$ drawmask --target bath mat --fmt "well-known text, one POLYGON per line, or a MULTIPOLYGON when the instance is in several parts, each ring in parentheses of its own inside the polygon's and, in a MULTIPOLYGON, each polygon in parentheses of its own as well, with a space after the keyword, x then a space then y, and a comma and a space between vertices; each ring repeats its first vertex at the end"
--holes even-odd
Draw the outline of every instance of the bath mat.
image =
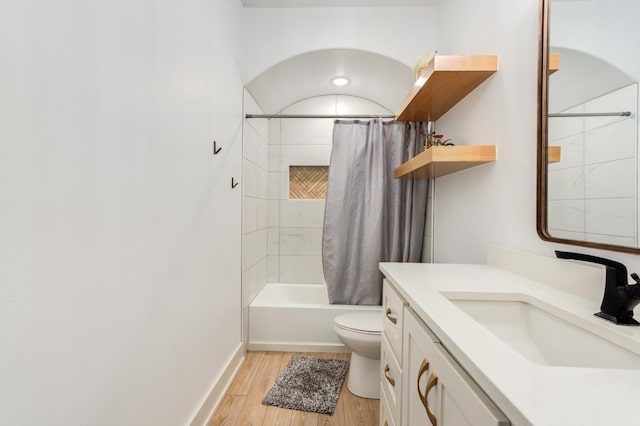
POLYGON ((263 400, 262 404, 297 410, 333 415, 344 380, 349 367, 349 361, 326 359, 321 359, 294 355, 283 372, 263 400))

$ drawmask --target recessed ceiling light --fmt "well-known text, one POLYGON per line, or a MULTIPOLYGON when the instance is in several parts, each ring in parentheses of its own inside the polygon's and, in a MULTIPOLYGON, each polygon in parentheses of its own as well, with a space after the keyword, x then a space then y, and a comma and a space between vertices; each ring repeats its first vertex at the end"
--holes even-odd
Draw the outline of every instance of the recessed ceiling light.
POLYGON ((336 86, 341 87, 349 84, 350 83, 350 79, 346 77, 342 76, 337 76, 332 79, 331 82, 333 84, 336 86))

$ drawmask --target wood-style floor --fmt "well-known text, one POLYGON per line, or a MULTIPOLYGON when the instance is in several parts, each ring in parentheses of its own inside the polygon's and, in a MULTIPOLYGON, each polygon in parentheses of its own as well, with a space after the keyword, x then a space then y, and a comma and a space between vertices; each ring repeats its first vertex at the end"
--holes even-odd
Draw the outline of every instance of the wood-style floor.
MULTIPOLYGON (((247 352, 246 357, 234 380, 208 425, 243 426, 256 425, 273 426, 304 425, 323 426, 328 425, 355 426, 378 426, 379 410, 379 400, 366 399, 355 396, 348 391, 345 380, 333 416, 262 405, 261 401, 295 353, 271 352, 247 352)), ((322 358, 349 360, 351 354, 337 353, 301 353, 300 355, 322 358)))

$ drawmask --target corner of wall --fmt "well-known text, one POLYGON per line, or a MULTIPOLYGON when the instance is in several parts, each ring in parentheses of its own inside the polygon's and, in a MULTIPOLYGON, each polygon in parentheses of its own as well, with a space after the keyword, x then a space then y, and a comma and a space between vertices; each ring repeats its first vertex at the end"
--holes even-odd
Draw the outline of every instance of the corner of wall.
POLYGON ((239 345, 219 376, 214 382, 209 392, 204 396, 203 401, 189 423, 190 426, 206 426, 220 404, 227 390, 230 386, 245 357, 246 351, 246 343, 239 343, 239 345))

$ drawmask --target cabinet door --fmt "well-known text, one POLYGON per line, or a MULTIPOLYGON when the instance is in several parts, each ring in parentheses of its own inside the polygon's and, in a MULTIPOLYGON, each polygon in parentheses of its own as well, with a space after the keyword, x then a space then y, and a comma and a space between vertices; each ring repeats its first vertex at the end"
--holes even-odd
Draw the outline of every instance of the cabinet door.
POLYGON ((402 381, 402 371, 389 345, 388 339, 384 335, 382 336, 380 369, 381 385, 387 401, 390 412, 395 424, 400 424, 400 420, 402 381))
POLYGON ((383 300, 382 307, 384 315, 383 322, 383 329, 392 350, 399 363, 402 363, 402 339, 403 319, 404 307, 405 303, 401 297, 386 278, 383 282, 383 300))
MULTIPOLYGON (((430 421, 418 390, 424 394, 429 376, 433 371, 433 367, 429 362, 433 357, 433 342, 436 338, 421 327, 413 316, 411 312, 407 307, 404 317, 403 346, 403 368, 404 378, 403 382, 401 419, 403 425, 419 426, 424 425, 433 425, 430 421)), ((430 402, 433 395, 428 395, 430 402)))
POLYGON ((426 425, 431 426, 502 426, 510 424, 505 417, 438 342, 434 336, 408 308, 404 316, 403 352, 404 356, 403 366, 404 380, 402 413, 401 417, 403 425, 412 426, 426 425))

